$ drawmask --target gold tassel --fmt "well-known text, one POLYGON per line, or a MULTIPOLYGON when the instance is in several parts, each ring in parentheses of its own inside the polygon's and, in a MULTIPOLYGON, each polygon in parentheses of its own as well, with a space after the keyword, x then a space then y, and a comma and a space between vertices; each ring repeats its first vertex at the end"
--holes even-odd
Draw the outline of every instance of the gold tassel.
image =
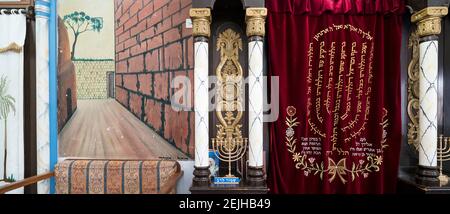
POLYGON ((3 48, 0 48, 0 53, 5 53, 9 51, 11 51, 16 53, 20 53, 22 51, 22 47, 15 43, 13 43, 9 44, 7 47, 3 48))

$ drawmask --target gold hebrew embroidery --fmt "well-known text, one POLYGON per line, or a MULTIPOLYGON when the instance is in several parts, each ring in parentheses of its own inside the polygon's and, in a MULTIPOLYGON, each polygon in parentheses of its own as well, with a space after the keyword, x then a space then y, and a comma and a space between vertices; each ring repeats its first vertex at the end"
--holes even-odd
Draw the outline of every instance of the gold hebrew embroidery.
POLYGON ((374 42, 371 33, 349 24, 343 25, 333 25, 326 28, 315 34, 313 41, 309 44, 308 55, 307 92, 307 120, 309 129, 315 134, 323 139, 328 138, 332 143, 331 153, 335 151, 342 155, 348 155, 350 152, 342 150, 340 144, 350 142, 355 139, 362 136, 366 130, 369 118, 371 106, 373 74, 374 42), (336 41, 328 42, 324 41, 324 36, 335 31, 348 31, 356 34, 366 41, 360 42, 336 41), (324 130, 324 118, 331 118, 332 129, 327 133, 329 131, 324 130), (342 138, 342 142, 337 141, 342 138))
POLYGON ((352 159, 341 158, 337 161, 329 157, 326 166, 324 161, 317 161, 316 158, 309 156, 304 151, 298 152, 297 150, 298 140, 295 136, 295 128, 300 125, 297 115, 296 107, 290 106, 286 108, 287 115, 285 121, 287 127, 285 133, 285 143, 294 163, 296 168, 303 171, 305 176, 307 177, 311 175, 319 176, 322 181, 325 175, 328 175, 328 181, 331 183, 337 180, 344 184, 349 181, 345 178, 350 175, 353 182, 358 177, 369 178, 370 173, 379 172, 383 161, 383 151, 389 146, 386 144, 387 138, 387 130, 389 126, 388 111, 383 108, 384 113, 383 116, 382 121, 379 125, 381 126, 383 133, 381 142, 381 149, 377 155, 368 155, 365 160, 363 158, 357 162, 351 162, 351 169, 347 165, 347 161, 352 159))

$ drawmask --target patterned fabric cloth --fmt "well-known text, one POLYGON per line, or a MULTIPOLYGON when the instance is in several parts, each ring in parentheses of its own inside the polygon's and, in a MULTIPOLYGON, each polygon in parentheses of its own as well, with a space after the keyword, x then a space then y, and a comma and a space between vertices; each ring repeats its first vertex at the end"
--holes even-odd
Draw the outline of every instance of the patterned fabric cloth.
MULTIPOLYGON (((160 160, 152 161, 118 161, 96 160, 67 160, 58 164, 55 168, 56 194, 156 194, 161 193, 163 188, 170 180, 175 179, 179 174, 179 163, 175 161, 164 161, 160 160)), ((175 193, 175 186, 170 188, 170 193, 175 193)))

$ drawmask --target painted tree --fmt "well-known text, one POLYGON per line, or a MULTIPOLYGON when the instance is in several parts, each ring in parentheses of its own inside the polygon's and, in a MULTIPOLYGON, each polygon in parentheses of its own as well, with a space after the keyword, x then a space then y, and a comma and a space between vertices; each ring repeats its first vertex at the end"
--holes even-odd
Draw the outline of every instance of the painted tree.
MULTIPOLYGON (((4 120, 4 169, 3 180, 6 181, 8 180, 6 172, 7 170, 7 120, 8 116, 11 112, 11 111, 15 113, 15 100, 12 96, 7 93, 8 88, 8 84, 7 77, 3 76, 2 76, 0 80, 0 120, 4 120)), ((11 179, 13 179, 12 176, 11 179)))
POLYGON ((63 19, 67 27, 69 27, 72 32, 74 36, 74 40, 72 46, 72 51, 71 56, 72 60, 75 59, 76 45, 78 41, 79 36, 84 33, 87 32, 91 31, 96 32, 100 32, 103 28, 103 19, 100 17, 92 17, 88 15, 84 12, 78 12, 76 11, 72 13, 65 15, 63 19))

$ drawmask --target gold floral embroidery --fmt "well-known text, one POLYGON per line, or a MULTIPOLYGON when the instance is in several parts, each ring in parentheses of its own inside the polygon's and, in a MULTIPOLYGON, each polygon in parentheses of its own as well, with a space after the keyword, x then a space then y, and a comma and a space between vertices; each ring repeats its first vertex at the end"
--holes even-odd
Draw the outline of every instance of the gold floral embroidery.
POLYGON ((343 183, 345 184, 347 182, 344 178, 343 175, 346 175, 346 158, 342 159, 336 164, 333 159, 329 158, 328 161, 329 161, 328 164, 329 173, 331 176, 330 180, 329 178, 330 183, 333 182, 336 176, 337 174, 343 183))
MULTIPOLYGON (((324 162, 316 162, 315 157, 309 157, 298 152, 297 151, 297 140, 295 137, 295 127, 301 125, 296 116, 297 112, 296 108, 290 105, 287 109, 286 126, 287 124, 286 134, 285 138, 288 152, 290 153, 297 169, 304 171, 304 176, 314 175, 318 175, 322 181, 324 174, 328 174, 330 183, 334 182, 338 178, 344 184, 348 182, 345 177, 351 175, 351 181, 354 181, 358 177, 368 178, 370 172, 380 172, 380 167, 383 162, 383 155, 377 155, 367 156, 366 160, 360 160, 356 163, 352 163, 352 169, 347 168, 347 158, 343 158, 337 162, 331 158, 328 158, 328 166, 324 167, 324 162)), ((381 125, 383 129, 383 135, 381 143, 382 150, 389 148, 386 144, 387 131, 386 130, 389 124, 387 117, 388 111, 384 109, 384 113, 381 125)))

